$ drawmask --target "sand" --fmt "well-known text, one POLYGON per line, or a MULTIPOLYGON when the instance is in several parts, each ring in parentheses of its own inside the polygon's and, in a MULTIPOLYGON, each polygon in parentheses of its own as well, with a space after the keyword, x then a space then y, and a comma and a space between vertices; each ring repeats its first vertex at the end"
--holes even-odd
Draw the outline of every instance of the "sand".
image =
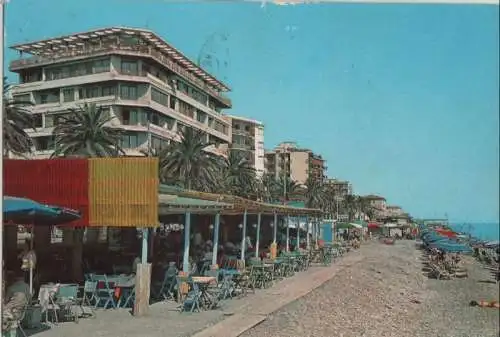
POLYGON ((351 337, 371 336, 376 337, 390 336, 407 337, 429 336, 450 337, 483 337, 498 336, 499 309, 473 308, 467 304, 472 300, 486 299, 493 300, 499 298, 498 286, 494 283, 483 282, 492 280, 490 273, 479 264, 470 259, 465 262, 470 276, 466 279, 439 280, 428 279, 423 269, 422 252, 416 249, 414 241, 397 241, 395 246, 388 246, 373 242, 362 248, 362 253, 365 258, 335 276, 325 284, 304 297, 290 304, 273 314, 264 322, 243 334, 244 337, 303 337, 307 336, 324 337, 336 336, 351 337))

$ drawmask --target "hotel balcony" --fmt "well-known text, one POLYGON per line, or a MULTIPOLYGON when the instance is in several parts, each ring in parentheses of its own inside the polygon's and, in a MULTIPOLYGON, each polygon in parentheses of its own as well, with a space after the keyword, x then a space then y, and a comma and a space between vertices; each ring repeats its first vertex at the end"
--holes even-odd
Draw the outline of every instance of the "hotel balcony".
POLYGON ((101 46, 96 46, 83 50, 77 50, 62 54, 55 54, 48 56, 36 56, 15 60, 10 63, 9 69, 14 72, 23 69, 31 67, 40 67, 67 61, 74 61, 91 57, 105 56, 110 54, 128 56, 144 57, 152 59, 165 67, 177 75, 186 79, 196 86, 210 95, 228 108, 232 106, 230 99, 226 97, 221 93, 211 87, 163 54, 155 50, 148 46, 107 45, 106 45, 101 46))

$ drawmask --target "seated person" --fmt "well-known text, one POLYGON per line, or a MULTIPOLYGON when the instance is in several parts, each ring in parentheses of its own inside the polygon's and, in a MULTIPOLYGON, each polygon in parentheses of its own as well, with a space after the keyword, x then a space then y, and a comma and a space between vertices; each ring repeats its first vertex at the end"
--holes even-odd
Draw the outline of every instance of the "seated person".
POLYGON ((10 286, 6 289, 5 296, 5 303, 3 306, 3 310, 2 331, 8 331, 16 327, 14 325, 21 317, 28 303, 29 297, 29 286, 24 280, 24 275, 21 273, 10 277, 13 281, 10 286))

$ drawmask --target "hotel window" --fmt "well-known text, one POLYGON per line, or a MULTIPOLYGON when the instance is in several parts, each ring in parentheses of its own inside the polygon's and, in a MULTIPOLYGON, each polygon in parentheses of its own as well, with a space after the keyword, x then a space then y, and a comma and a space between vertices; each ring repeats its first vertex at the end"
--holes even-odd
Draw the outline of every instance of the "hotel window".
POLYGON ((69 78, 71 76, 70 71, 70 67, 67 66, 65 67, 60 68, 60 78, 65 79, 65 78, 69 78))
POLYGON ((139 121, 138 118, 138 114, 136 110, 129 109, 127 108, 123 108, 121 112, 121 121, 123 125, 137 125, 139 121))
POLYGON ((43 115, 41 113, 37 113, 32 115, 33 121, 33 127, 38 128, 42 128, 43 126, 43 115))
POLYGON ((138 93, 137 86, 129 85, 121 85, 120 90, 120 98, 125 99, 137 100, 138 98, 138 93))
POLYGON ((126 134, 122 136, 121 147, 124 148, 135 148, 139 146, 139 138, 137 133, 135 134, 126 134))
POLYGON ((97 60, 90 63, 92 70, 90 73, 98 73, 109 72, 110 70, 110 59, 104 59, 102 60, 97 60))
POLYGON ((122 136, 121 145, 122 148, 135 148, 147 142, 147 136, 145 133, 139 132, 140 133, 136 133, 126 134, 122 136))
POLYGON ((17 95, 13 96, 13 98, 17 105, 18 104, 24 104, 28 105, 33 102, 31 100, 31 95, 29 94, 23 94, 21 95, 17 95))
POLYGON ((54 90, 46 90, 38 93, 38 98, 37 103, 39 104, 54 103, 58 103, 60 100, 59 88, 54 90))
POLYGON ((156 102, 164 106, 168 106, 168 95, 163 93, 156 89, 152 88, 151 93, 151 99, 156 102))
POLYGON ((187 95, 189 91, 189 86, 183 82, 179 80, 177 80, 177 84, 178 90, 182 92, 187 95))
POLYGON ((176 106, 177 98, 172 96, 170 98, 169 107, 174 110, 176 109, 176 106))
POLYGON ((137 113, 138 117, 137 117, 139 126, 140 125, 147 126, 148 120, 148 112, 141 110, 140 109, 137 113))
POLYGON ((36 150, 39 151, 43 151, 51 149, 54 147, 54 140, 53 136, 40 136, 42 137, 37 137, 33 139, 34 145, 36 150))
POLYGON ((204 124, 205 123, 207 118, 207 114, 205 112, 198 110, 197 111, 197 120, 202 123, 204 124))
POLYGON ((75 93, 74 88, 65 88, 67 89, 63 89, 63 101, 66 102, 71 102, 75 100, 75 93))
POLYGON ((157 150, 159 150, 163 149, 167 147, 169 143, 168 140, 161 138, 153 136, 151 138, 151 147, 157 150))
POLYGON ((42 72, 39 70, 35 70, 37 71, 26 71, 21 73, 20 76, 20 82, 23 83, 28 83, 32 82, 41 81, 42 79, 42 72))
POLYGON ((45 127, 47 128, 56 126, 62 122, 64 117, 67 117, 68 114, 51 114, 49 115, 45 115, 44 120, 45 118, 45 127))
POLYGON ((151 116, 151 124, 158 126, 161 126, 160 121, 160 119, 159 114, 156 113, 152 113, 151 116))
POLYGON ((82 99, 86 99, 91 98, 100 97, 100 88, 96 86, 96 87, 79 88, 79 98, 82 99))
POLYGON ((204 105, 207 105, 208 96, 199 91, 195 89, 191 88, 191 97, 200 103, 204 105))
POLYGON ((56 80, 61 78, 61 75, 60 68, 50 68, 46 69, 46 79, 49 80, 56 80))
POLYGON ((102 96, 114 96, 116 93, 116 87, 114 86, 105 86, 103 87, 102 88, 102 96))
POLYGON ((194 118, 194 112, 195 108, 187 103, 183 101, 179 100, 179 112, 191 118, 194 118))
POLYGON ((137 61, 131 60, 122 60, 121 63, 121 72, 122 74, 133 75, 138 75, 138 65, 137 61))

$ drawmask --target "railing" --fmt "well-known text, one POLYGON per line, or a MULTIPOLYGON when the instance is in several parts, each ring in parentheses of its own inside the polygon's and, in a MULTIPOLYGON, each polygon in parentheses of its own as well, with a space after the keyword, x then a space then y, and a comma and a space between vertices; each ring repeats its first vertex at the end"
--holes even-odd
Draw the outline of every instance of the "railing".
POLYGON ((242 150, 246 150, 255 151, 255 147, 251 145, 235 143, 232 143, 232 147, 233 149, 242 150))
POLYGON ((240 135, 245 136, 251 138, 255 138, 255 134, 250 131, 240 130, 238 130, 234 128, 233 127, 232 132, 235 135, 240 135))
POLYGON ((199 88, 208 93, 215 98, 219 99, 224 105, 231 106, 231 101, 221 93, 213 89, 200 79, 176 63, 160 52, 154 50, 147 46, 123 46, 109 45, 107 46, 90 48, 82 50, 75 50, 61 54, 54 54, 50 57, 42 56, 35 56, 28 58, 15 60, 10 63, 10 68, 13 70, 20 68, 31 66, 40 66, 58 61, 59 62, 67 59, 71 59, 77 57, 95 56, 110 53, 124 53, 151 57, 179 76, 184 78, 194 84, 199 88))

